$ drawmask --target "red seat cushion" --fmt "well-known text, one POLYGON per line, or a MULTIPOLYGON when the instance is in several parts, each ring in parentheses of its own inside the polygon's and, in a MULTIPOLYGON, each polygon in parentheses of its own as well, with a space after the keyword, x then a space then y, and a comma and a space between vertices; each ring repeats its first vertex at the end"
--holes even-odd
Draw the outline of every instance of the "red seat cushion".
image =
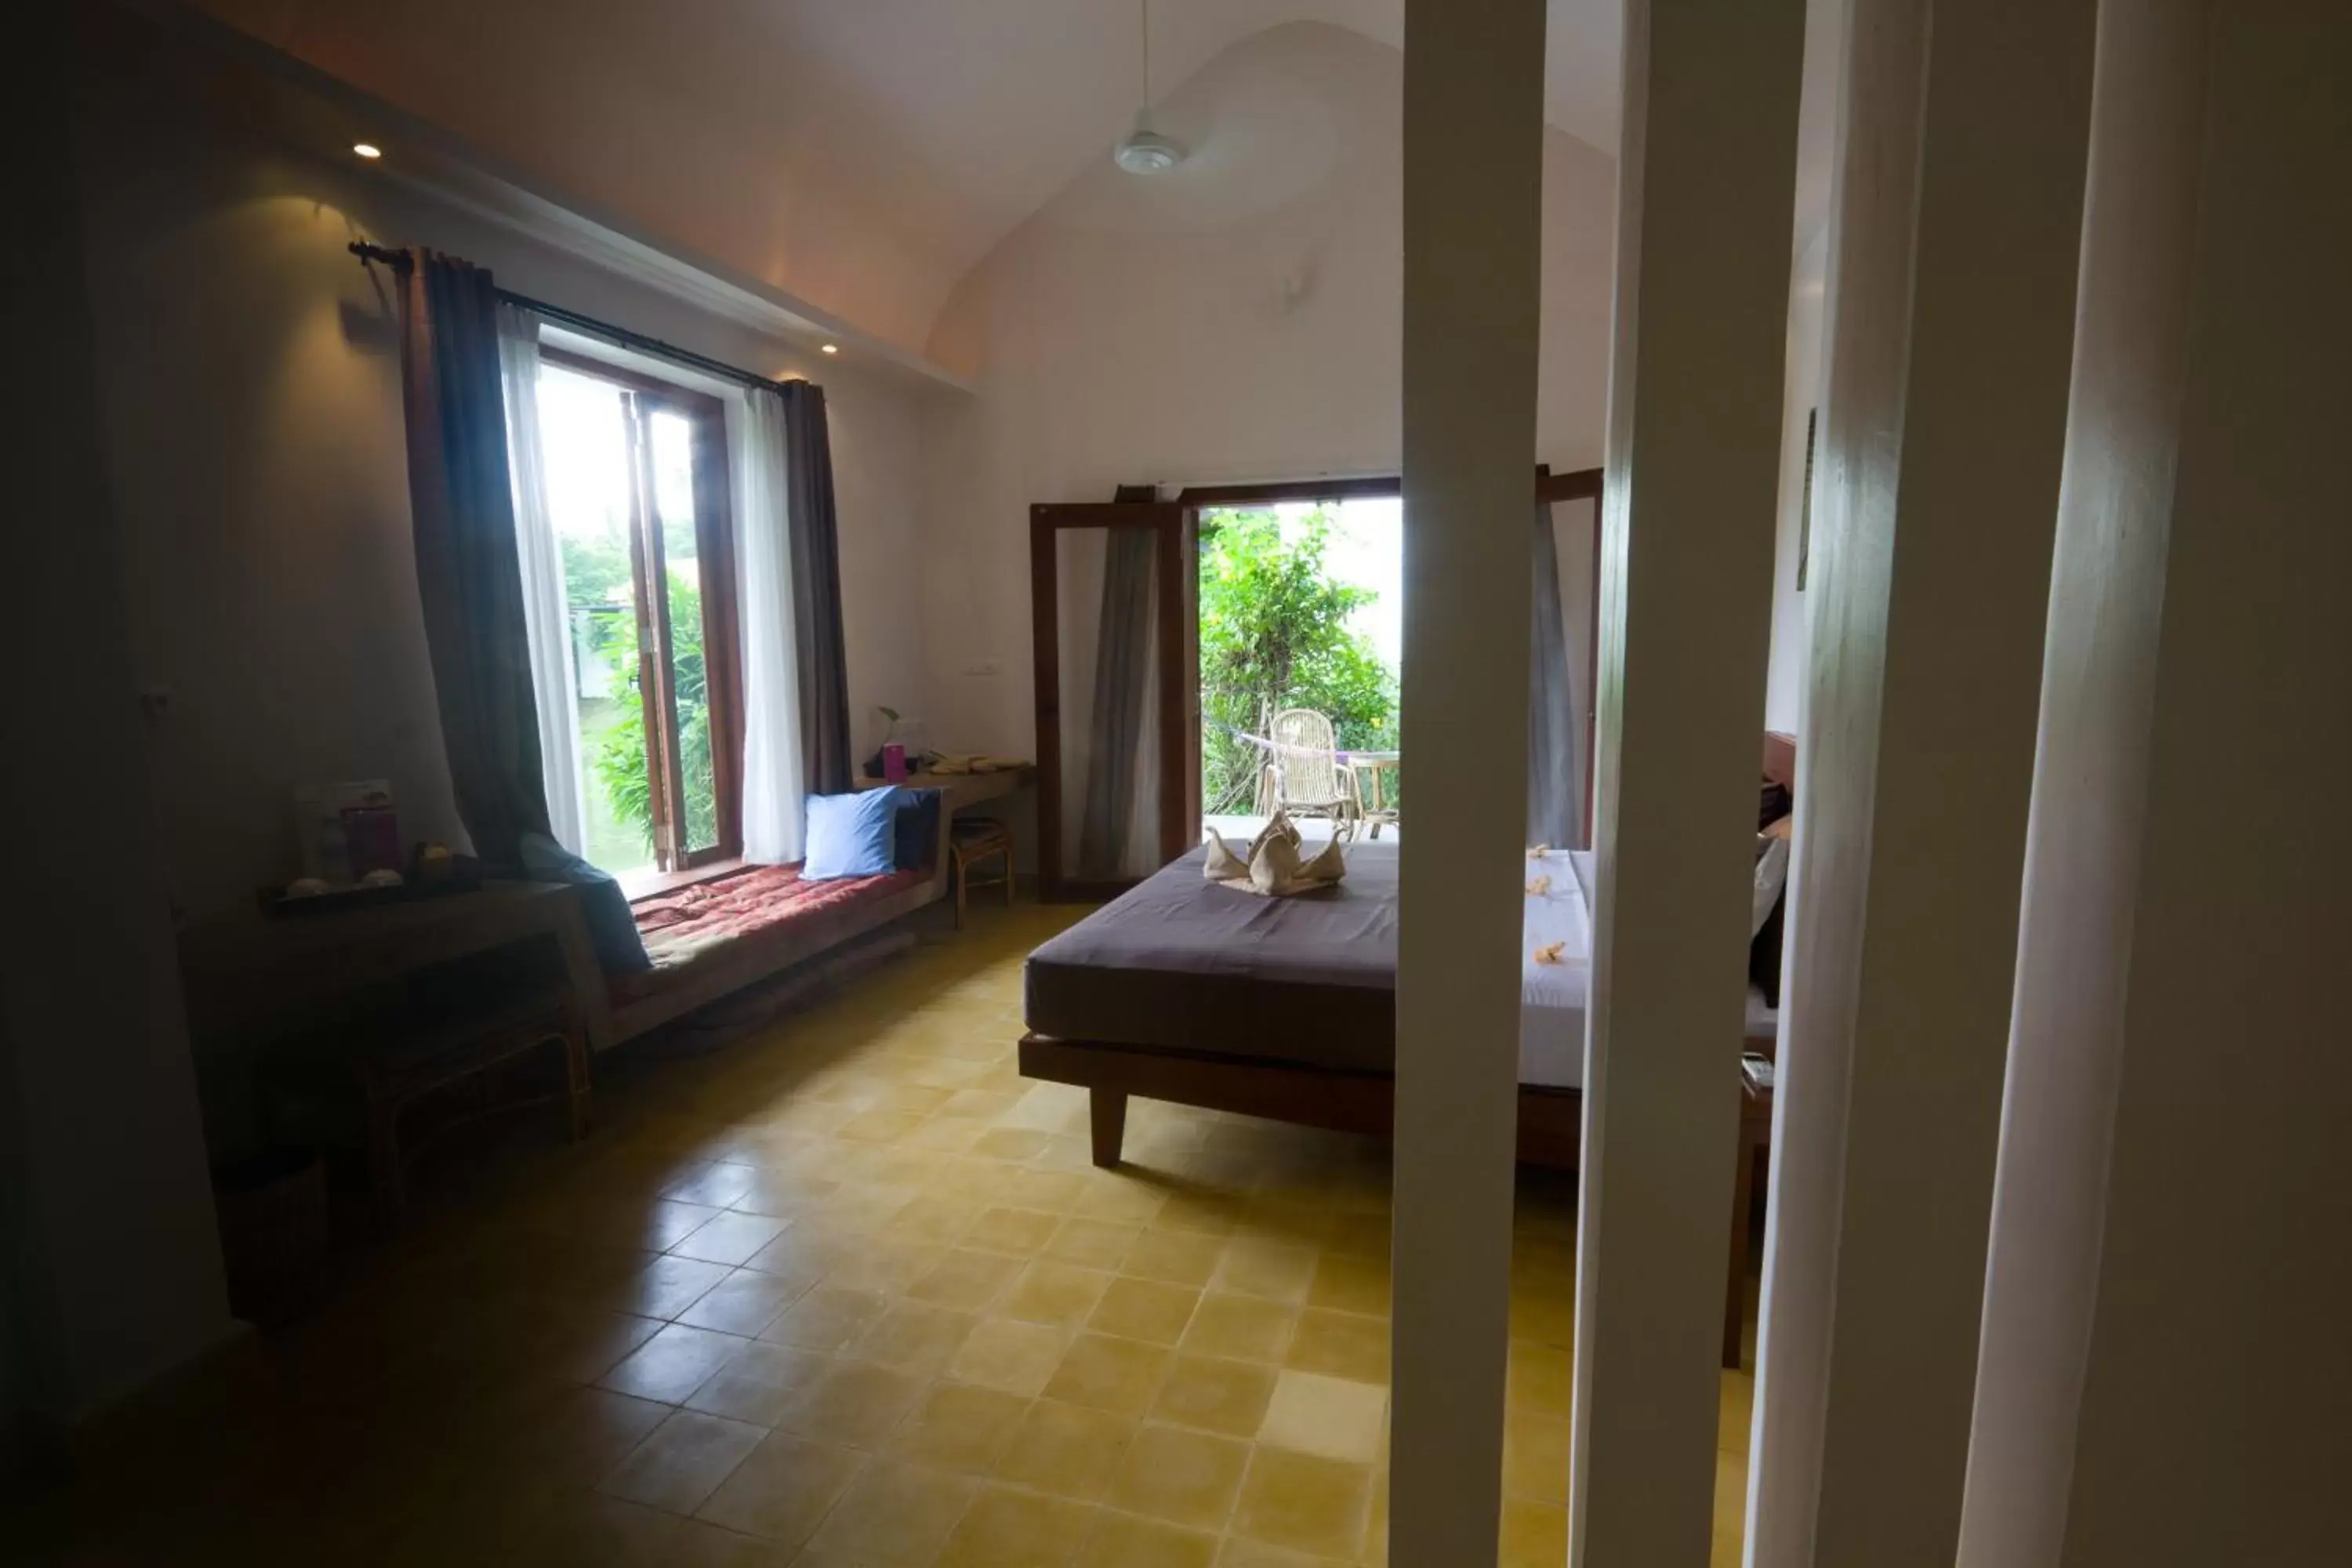
POLYGON ((813 919, 921 884, 933 874, 927 870, 904 870, 864 878, 803 880, 797 865, 757 866, 634 902, 631 910, 656 968, 646 974, 613 977, 616 1000, 643 995, 658 989, 685 966, 725 945, 787 923, 813 919))

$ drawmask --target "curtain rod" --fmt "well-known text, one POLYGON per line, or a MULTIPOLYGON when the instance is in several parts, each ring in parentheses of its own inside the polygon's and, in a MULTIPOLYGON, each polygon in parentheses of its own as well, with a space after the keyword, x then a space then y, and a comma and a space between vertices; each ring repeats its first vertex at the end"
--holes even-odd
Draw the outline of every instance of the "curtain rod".
MULTIPOLYGON (((586 334, 738 383, 781 392, 790 384, 761 376, 726 363, 602 321, 503 289, 496 289, 499 299, 586 334)), ((364 264, 380 263, 399 273, 405 273, 415 265, 410 251, 355 240, 346 247, 364 264)))

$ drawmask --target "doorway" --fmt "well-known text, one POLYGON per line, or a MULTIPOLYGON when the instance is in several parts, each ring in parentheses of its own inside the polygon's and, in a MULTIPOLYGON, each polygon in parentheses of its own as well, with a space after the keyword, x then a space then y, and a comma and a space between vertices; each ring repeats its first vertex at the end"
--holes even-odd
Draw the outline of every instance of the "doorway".
POLYGON ((1194 832, 1213 828, 1231 842, 1247 843, 1279 807, 1313 838, 1345 831, 1396 836, 1401 830, 1401 700, 1403 586, 1402 501, 1393 495, 1268 501, 1198 508, 1197 663, 1201 819, 1194 832))

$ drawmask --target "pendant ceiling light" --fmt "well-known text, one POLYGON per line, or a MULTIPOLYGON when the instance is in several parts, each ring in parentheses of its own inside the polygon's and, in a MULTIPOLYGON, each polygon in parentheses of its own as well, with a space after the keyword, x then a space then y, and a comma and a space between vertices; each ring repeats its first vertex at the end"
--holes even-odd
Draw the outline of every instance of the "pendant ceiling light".
POLYGON ((1151 105, 1150 0, 1141 0, 1142 100, 1133 130, 1118 142, 1113 159, 1121 169, 1131 174, 1149 175, 1171 171, 1182 162, 1187 153, 1182 144, 1156 132, 1151 124, 1151 105))

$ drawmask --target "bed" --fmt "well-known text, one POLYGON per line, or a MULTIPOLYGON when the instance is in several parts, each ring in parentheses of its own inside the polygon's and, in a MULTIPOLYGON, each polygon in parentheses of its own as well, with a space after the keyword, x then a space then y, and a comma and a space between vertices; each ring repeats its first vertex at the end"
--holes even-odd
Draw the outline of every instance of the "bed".
MULTIPOLYGON (((1197 848, 1033 952, 1024 968, 1024 1075, 1088 1088, 1095 1163, 1118 1163, 1128 1099, 1134 1095, 1324 1127, 1386 1135, 1391 1123, 1399 847, 1362 840, 1349 846, 1348 878, 1330 890, 1287 899, 1258 899, 1206 882, 1197 848)), ((1570 1169, 1578 1163, 1587 987, 1590 980, 1591 856, 1553 850, 1529 861, 1530 884, 1548 877, 1549 888, 1527 895, 1523 920, 1518 1152, 1522 1162, 1570 1169), (1555 942, 1559 962, 1538 962, 1532 954, 1555 942)), ((1751 990, 1747 1033, 1768 1042, 1778 1026, 1773 1011, 1751 990)))
POLYGON ((803 880, 798 865, 753 865, 667 893, 634 901, 631 907, 654 967, 645 972, 606 976, 610 1037, 615 1041, 629 1039, 857 938, 941 898, 945 874, 938 865, 865 878, 803 880))

